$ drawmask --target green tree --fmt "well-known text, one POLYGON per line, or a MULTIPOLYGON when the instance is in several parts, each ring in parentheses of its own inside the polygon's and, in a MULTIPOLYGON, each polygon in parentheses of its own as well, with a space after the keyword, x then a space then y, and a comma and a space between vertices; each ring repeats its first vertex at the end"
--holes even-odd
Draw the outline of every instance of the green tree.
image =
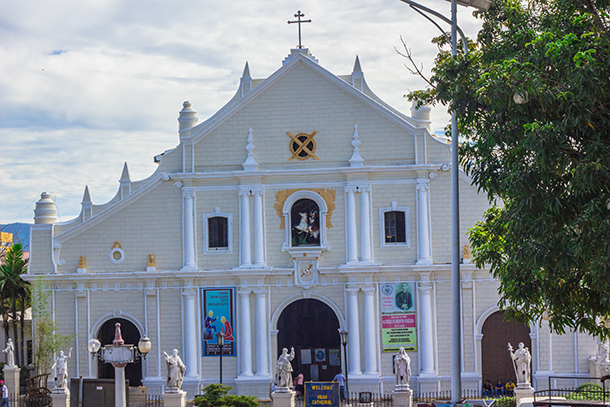
POLYGON ((194 401, 195 406, 200 407, 222 407, 226 406, 237 407, 256 407, 260 404, 254 397, 241 395, 242 396, 234 395, 229 395, 228 393, 231 389, 231 387, 220 384, 210 384, 203 389, 204 394, 195 398, 194 401))
POLYGON ((36 370, 36 374, 43 374, 48 373, 53 363, 53 355, 62 348, 68 347, 67 344, 71 343, 77 335, 66 335, 58 333, 59 326, 57 322, 53 319, 49 302, 50 291, 47 283, 41 277, 33 283, 32 298, 33 338, 33 360, 36 370))
POLYGON ((470 53, 452 59, 446 37, 435 39, 441 50, 436 59, 430 89, 409 94, 410 99, 428 103, 442 103, 458 113, 459 130, 464 139, 460 153, 466 170, 480 190, 486 192, 494 205, 469 233, 476 265, 489 264, 492 272, 500 281, 501 306, 509 316, 527 322, 537 321, 546 312, 551 316, 550 327, 559 334, 570 328, 608 337, 610 330, 602 321, 610 316, 610 26, 609 0, 494 0, 489 12, 474 12, 484 22, 476 41, 469 44, 470 53))
POLYGON ((24 253, 21 243, 16 243, 6 251, 6 255, 3 262, 0 266, 0 290, 2 298, 0 302, 0 311, 4 318, 4 327, 6 336, 8 339, 8 326, 9 318, 13 319, 13 336, 15 343, 16 352, 15 353, 17 365, 22 365, 28 362, 25 360, 26 348, 24 339, 25 335, 25 311, 30 305, 30 284, 22 279, 21 275, 27 272, 27 266, 28 260, 24 258, 24 253), (17 333, 20 328, 20 337, 17 333))

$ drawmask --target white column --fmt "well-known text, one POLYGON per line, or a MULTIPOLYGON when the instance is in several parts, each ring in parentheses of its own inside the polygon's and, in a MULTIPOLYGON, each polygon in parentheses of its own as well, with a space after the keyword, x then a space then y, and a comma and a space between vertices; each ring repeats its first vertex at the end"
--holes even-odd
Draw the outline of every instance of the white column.
POLYGON ((250 210, 249 199, 250 191, 240 191, 241 203, 240 232, 241 266, 252 266, 251 255, 251 247, 250 224, 250 210))
POLYGON ((361 246, 361 262, 372 262, 371 247, 371 234, 370 230, 371 226, 370 213, 370 187, 361 187, 361 229, 360 227, 361 234, 361 246))
POLYGON ((347 241, 348 263, 358 262, 358 254, 357 231, 356 205, 355 200, 355 187, 349 185, 345 190, 347 197, 347 226, 346 230, 347 236, 347 241))
POLYGON ((185 362, 186 368, 185 377, 198 378, 198 367, 199 365, 197 347, 197 332, 196 327, 198 326, 196 318, 196 303, 195 299, 196 293, 194 289, 187 289, 183 291, 184 301, 184 322, 183 333, 185 340, 185 362))
POLYGON ((263 198, 264 190, 259 190, 254 192, 254 266, 261 267, 265 267, 264 246, 265 244, 263 227, 263 198))
POLYGON ((421 352, 421 374, 433 375, 435 374, 434 363, 434 351, 432 306, 431 299, 431 292, 432 286, 425 282, 426 285, 419 285, 421 311, 420 322, 420 334, 421 342, 420 346, 421 352))
POLYGON ((358 288, 348 288, 346 290, 348 294, 348 323, 349 341, 348 343, 349 375, 361 375, 360 342, 359 308, 358 307, 358 288))
POLYGON ((115 407, 127 407, 126 396, 125 375, 125 364, 112 364, 115 368, 115 407))
POLYGON ((184 245, 184 265, 183 269, 188 269, 192 270, 196 269, 195 250, 196 245, 195 242, 195 233, 194 210, 195 192, 189 188, 183 188, 184 213, 183 211, 184 219, 183 239, 184 245))
POLYGON ((364 293, 364 338, 365 360, 365 374, 378 375, 377 357, 378 353, 377 334, 379 331, 379 327, 377 324, 375 308, 375 287, 366 287, 362 289, 364 293))
POLYGON ((418 257, 417 264, 432 264, 430 238, 429 227, 430 229, 430 222, 428 197, 429 191, 429 183, 427 179, 418 179, 416 188, 418 197, 418 257))
POLYGON ((244 291, 239 291, 240 301, 240 322, 241 320, 240 339, 241 363, 240 376, 253 376, 252 367, 252 352, 251 329, 250 300, 250 293, 249 289, 244 291))
POLYGON ((257 326, 256 331, 256 353, 257 363, 256 376, 269 376, 268 351, 269 344, 267 338, 267 309, 266 298, 267 290, 262 289, 260 290, 255 290, 256 298, 256 322, 257 326))

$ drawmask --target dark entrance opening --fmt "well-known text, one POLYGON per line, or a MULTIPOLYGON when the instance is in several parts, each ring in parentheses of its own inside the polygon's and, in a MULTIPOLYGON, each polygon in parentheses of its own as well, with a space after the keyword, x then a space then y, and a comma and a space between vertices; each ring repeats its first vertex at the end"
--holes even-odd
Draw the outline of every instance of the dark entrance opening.
POLYGON ((482 331, 482 375, 483 383, 488 379, 495 385, 499 379, 505 384, 510 378, 517 384, 513 363, 507 348, 509 342, 515 350, 518 349, 518 345, 521 341, 531 351, 531 346, 530 331, 528 326, 514 321, 504 321, 504 312, 498 311, 488 317, 483 326, 482 331))
POLYGON ((292 346, 295 350, 295 357, 292 362, 294 379, 299 373, 303 373, 305 381, 331 381, 341 369, 341 349, 339 333, 339 322, 333 310, 327 305, 317 299, 303 299, 294 302, 285 308, 280 316, 277 326, 278 330, 278 356, 285 347, 289 351, 292 346))
MULTIPOLYGON (((107 345, 111 345, 114 339, 115 331, 115 323, 121 323, 121 329, 122 337, 126 344, 132 344, 137 346, 141 336, 140 332, 134 324, 126 319, 118 318, 114 318, 105 322, 100 329, 97 339, 100 341, 102 346, 107 345)), ((130 386, 142 386, 142 366, 141 359, 136 362, 127 364, 125 368, 125 374, 130 386)), ((109 379, 115 379, 115 374, 114 367, 109 363, 102 362, 98 360, 98 378, 109 379)))

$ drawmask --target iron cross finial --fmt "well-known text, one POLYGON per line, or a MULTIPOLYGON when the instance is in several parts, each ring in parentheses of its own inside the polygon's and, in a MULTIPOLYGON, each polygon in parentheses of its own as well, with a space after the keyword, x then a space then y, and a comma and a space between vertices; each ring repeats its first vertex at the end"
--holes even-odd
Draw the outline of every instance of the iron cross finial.
POLYGON ((305 20, 300 20, 302 19, 300 18, 305 16, 299 9, 295 15, 293 16, 297 18, 297 21, 288 21, 288 24, 296 23, 298 24, 298 28, 299 42, 298 47, 299 49, 303 48, 302 44, 301 43, 301 24, 304 23, 311 23, 312 21, 311 19, 305 20))

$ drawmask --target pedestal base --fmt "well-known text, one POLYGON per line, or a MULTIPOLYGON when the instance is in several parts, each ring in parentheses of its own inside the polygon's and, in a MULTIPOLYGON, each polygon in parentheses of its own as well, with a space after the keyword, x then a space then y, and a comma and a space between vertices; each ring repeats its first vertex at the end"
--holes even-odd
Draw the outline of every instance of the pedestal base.
POLYGON ((164 401, 164 407, 185 407, 186 392, 181 390, 173 390, 175 391, 165 392, 161 395, 164 401))
POLYGON ((412 397, 412 390, 405 386, 398 386, 392 391, 394 402, 394 407, 412 407, 413 402, 412 397))
POLYGON ((295 392, 290 390, 284 391, 280 390, 276 390, 276 391, 272 393, 273 407, 295 407, 294 395, 295 397, 295 392))
POLYGON ((525 384, 521 383, 514 389, 515 399, 515 403, 516 407, 519 407, 520 403, 521 400, 524 399, 529 398, 533 399, 534 393, 534 389, 529 383, 525 384))
POLYGON ((51 394, 51 397, 53 401, 53 407, 70 407, 70 391, 66 388, 55 388, 51 394))
POLYGON ((4 376, 5 385, 7 386, 9 394, 19 394, 19 388, 20 368, 15 366, 13 367, 4 366, 3 370, 4 376))

